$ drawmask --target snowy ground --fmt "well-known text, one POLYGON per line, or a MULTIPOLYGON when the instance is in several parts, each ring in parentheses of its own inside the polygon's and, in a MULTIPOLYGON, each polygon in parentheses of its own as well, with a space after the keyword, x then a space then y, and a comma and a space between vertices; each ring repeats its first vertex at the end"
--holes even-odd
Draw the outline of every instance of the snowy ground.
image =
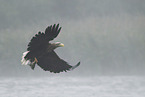
POLYGON ((102 77, 99 76, 95 77, 51 77, 45 78, 47 77, 35 78, 0 78, 0 97, 145 97, 145 77, 126 76, 108 77, 102 77))

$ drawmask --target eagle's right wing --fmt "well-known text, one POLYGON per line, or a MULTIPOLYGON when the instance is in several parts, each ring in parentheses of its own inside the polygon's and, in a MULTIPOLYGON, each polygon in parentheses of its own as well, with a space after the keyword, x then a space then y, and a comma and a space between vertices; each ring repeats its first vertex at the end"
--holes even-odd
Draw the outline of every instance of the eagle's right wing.
POLYGON ((37 58, 38 62, 37 64, 43 69, 43 70, 52 72, 56 73, 60 73, 61 72, 70 70, 75 68, 79 66, 80 65, 80 61, 77 65, 73 66, 69 65, 68 63, 58 57, 58 55, 53 51, 51 52, 50 52, 39 58, 37 58))

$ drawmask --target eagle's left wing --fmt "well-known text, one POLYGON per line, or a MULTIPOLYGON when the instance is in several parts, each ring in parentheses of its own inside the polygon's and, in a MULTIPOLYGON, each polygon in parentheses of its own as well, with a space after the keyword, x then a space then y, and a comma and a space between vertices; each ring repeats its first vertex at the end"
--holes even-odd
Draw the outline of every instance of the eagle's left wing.
POLYGON ((41 32, 37 32, 39 33, 35 35, 31 40, 28 45, 28 46, 27 50, 30 51, 36 51, 42 48, 46 48, 46 46, 47 46, 49 41, 54 40, 52 39, 56 38, 59 33, 61 29, 61 26, 60 28, 58 23, 57 26, 55 23, 52 27, 52 25, 47 27, 45 31, 45 33, 41 32))

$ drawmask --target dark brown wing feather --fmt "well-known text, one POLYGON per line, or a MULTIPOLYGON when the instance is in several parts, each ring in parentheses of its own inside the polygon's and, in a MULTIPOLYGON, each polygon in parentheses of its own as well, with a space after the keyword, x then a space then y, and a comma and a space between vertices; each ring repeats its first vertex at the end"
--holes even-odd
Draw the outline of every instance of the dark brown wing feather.
POLYGON ((73 67, 66 62, 58 57, 58 55, 53 51, 51 52, 50 52, 39 58, 37 58, 38 62, 37 64, 43 69, 43 70, 52 72, 57 73, 69 70, 73 67))
POLYGON ((46 48, 46 46, 47 46, 49 41, 54 40, 52 39, 56 38, 59 33, 61 29, 61 26, 60 28, 58 23, 57 26, 55 23, 52 27, 52 25, 47 27, 44 34, 43 32, 37 32, 39 33, 35 35, 31 40, 28 45, 28 46, 27 50, 30 51, 34 51, 41 50, 41 48, 46 48))

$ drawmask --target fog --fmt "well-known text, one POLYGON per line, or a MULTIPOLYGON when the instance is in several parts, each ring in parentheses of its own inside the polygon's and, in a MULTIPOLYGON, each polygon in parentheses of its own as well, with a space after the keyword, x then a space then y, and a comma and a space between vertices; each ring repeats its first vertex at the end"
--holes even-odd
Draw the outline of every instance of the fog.
POLYGON ((58 75, 62 75, 85 76, 92 75, 145 75, 145 11, 145 0, 0 0, 0 67, 0 76, 46 76, 55 75, 48 72, 43 71, 40 67, 36 66, 35 71, 31 70, 29 66, 21 66, 21 59, 22 53, 26 51, 28 43, 33 36, 39 31, 44 31, 47 26, 57 23, 59 23, 62 29, 59 35, 53 42, 59 41, 65 44, 64 48, 59 48, 55 50, 61 58, 65 60, 72 65, 74 65, 79 61, 81 61, 81 65, 73 71, 66 73, 62 73, 58 75))

